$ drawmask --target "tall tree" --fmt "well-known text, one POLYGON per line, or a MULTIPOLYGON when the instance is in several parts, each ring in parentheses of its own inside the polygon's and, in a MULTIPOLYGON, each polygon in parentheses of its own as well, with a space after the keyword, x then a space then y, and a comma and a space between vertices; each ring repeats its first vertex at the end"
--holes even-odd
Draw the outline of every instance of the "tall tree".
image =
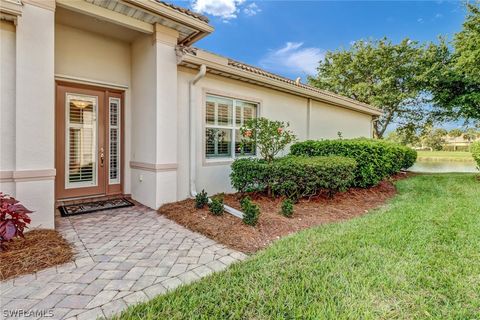
POLYGON ((480 1, 475 4, 467 4, 468 13, 462 29, 459 33, 456 34, 453 43, 454 51, 450 51, 445 41, 442 41, 438 44, 431 44, 428 49, 428 54, 425 63, 429 69, 424 78, 425 84, 425 88, 432 93, 432 101, 436 107, 436 116, 442 119, 463 119, 480 121, 480 1))
POLYGON ((326 53, 325 59, 319 63, 317 77, 309 77, 310 84, 320 88, 328 90, 380 108, 384 112, 374 126, 376 136, 381 138, 390 124, 394 121, 402 126, 420 122, 424 117, 425 113, 423 105, 423 92, 419 81, 423 72, 424 62, 424 47, 413 41, 406 39, 395 45, 389 40, 384 38, 380 40, 357 41, 350 48, 326 53))

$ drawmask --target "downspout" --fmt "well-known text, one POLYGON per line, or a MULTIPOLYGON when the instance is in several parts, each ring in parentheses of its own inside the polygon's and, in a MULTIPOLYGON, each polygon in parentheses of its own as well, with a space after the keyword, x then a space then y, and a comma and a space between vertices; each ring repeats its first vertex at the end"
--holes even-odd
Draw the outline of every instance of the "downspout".
MULTIPOLYGON (((190 148, 189 157, 190 166, 189 171, 190 181, 190 196, 194 198, 197 194, 196 185, 196 141, 195 137, 196 131, 196 122, 193 115, 195 110, 194 105, 194 88, 195 84, 203 78, 206 74, 206 66, 202 64, 199 71, 191 81, 189 81, 189 128, 190 132, 189 139, 190 148)), ((224 205, 225 211, 239 218, 243 218, 243 213, 236 209, 226 205, 224 205)))

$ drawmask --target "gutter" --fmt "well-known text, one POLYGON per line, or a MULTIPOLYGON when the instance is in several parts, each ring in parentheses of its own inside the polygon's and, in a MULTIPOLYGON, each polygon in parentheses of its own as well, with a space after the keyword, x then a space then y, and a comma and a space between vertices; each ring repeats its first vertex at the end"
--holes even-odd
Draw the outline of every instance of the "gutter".
MULTIPOLYGON (((207 68, 206 69, 206 65, 202 64, 199 71, 192 80, 189 81, 189 131, 190 129, 189 142, 190 149, 189 156, 190 163, 189 172, 190 194, 191 197, 195 197, 197 195, 196 182, 196 147, 195 143, 196 141, 195 137, 196 131, 196 122, 193 115, 195 110, 194 105, 194 87, 198 81, 205 77, 207 68)), ((239 218, 243 218, 243 213, 236 209, 226 205, 224 205, 225 211, 239 218)), ((211 201, 209 198, 209 202, 211 201)))

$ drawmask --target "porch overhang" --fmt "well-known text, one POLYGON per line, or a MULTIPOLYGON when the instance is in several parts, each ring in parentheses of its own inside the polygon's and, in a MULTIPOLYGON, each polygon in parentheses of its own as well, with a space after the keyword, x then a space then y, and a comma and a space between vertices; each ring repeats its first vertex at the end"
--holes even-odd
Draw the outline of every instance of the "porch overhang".
POLYGON ((195 42, 211 33, 214 29, 205 21, 197 17, 189 15, 159 2, 152 0, 84 0, 80 1, 62 0, 56 0, 56 6, 69 10, 90 16, 94 18, 112 23, 147 34, 153 34, 155 31, 155 25, 158 24, 177 31, 179 35, 178 40, 178 44, 183 45, 190 45, 195 42))

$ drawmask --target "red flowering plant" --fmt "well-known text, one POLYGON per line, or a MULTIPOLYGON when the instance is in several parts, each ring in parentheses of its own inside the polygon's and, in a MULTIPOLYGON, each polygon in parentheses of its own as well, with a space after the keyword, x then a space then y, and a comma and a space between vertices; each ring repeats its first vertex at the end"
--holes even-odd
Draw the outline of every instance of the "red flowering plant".
POLYGON ((33 212, 29 210, 26 207, 19 203, 16 199, 1 192, 0 193, 0 250, 5 250, 4 243, 11 240, 16 237, 20 237, 24 238, 24 229, 31 221, 29 214, 33 212))
POLYGON ((243 127, 240 128, 240 132, 242 137, 241 144, 241 150, 250 150, 254 151, 256 148, 259 152, 261 157, 268 162, 273 161, 274 157, 287 146, 287 145, 296 141, 296 137, 292 131, 288 130, 289 124, 281 121, 274 121, 264 118, 254 118, 245 122, 243 127))

